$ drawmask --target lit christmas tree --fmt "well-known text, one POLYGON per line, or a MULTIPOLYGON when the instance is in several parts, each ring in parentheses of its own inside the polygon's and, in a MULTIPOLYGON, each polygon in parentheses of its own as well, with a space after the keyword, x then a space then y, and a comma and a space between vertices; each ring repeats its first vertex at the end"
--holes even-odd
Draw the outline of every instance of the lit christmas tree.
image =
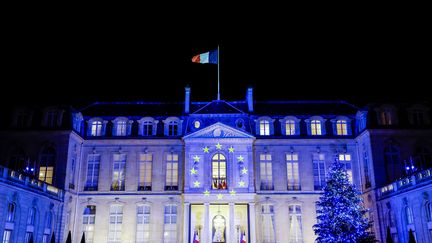
POLYGON ((318 222, 314 227, 315 234, 317 235, 317 242, 322 243, 330 243, 341 242, 346 243, 369 242, 376 242, 373 234, 368 230, 371 226, 371 222, 364 216, 367 212, 363 205, 363 201, 359 195, 360 193, 349 181, 346 171, 337 159, 330 168, 326 185, 323 189, 324 193, 317 203, 317 215, 318 222))

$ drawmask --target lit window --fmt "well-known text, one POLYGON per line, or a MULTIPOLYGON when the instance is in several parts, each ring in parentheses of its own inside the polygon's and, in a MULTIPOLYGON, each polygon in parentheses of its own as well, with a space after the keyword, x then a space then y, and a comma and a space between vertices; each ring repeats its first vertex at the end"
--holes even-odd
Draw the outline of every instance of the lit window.
POLYGON ((42 152, 41 156, 41 160, 39 170, 39 177, 38 179, 45 182, 49 184, 53 184, 53 179, 55 160, 55 155, 56 157, 55 150, 52 148, 45 148, 42 152))
POLYGON ((267 243, 276 243, 275 233, 274 216, 274 206, 269 204, 265 204, 261 206, 261 221, 262 241, 260 242, 267 243))
POLYGON ((111 188, 112 191, 124 191, 125 189, 125 174, 126 158, 126 154, 114 154, 113 167, 112 181, 111 188))
POLYGON ((295 127, 296 125, 294 120, 286 120, 285 123, 285 135, 296 135, 296 131, 295 127))
POLYGON ((96 154, 92 154, 88 156, 87 173, 85 189, 83 190, 93 191, 97 191, 98 189, 98 179, 99 175, 100 159, 100 155, 96 154))
POLYGON ((12 230, 4 230, 3 236, 2 243, 9 243, 13 242, 11 240, 12 236, 11 238, 12 234, 12 230))
POLYGON ((392 115, 390 111, 382 111, 379 113, 381 124, 382 125, 392 125, 392 115))
POLYGON ((299 243, 303 242, 302 238, 302 217, 301 206, 299 205, 289 205, 289 220, 290 224, 289 231, 289 242, 292 243, 299 243))
POLYGON ((288 190, 300 190, 299 171, 298 154, 296 153, 290 153, 286 155, 287 170, 288 190))
POLYGON ((165 205, 164 210, 164 234, 163 239, 164 239, 163 243, 177 243, 177 215, 177 206, 175 205, 165 205))
POLYGON ((348 135, 347 128, 347 121, 345 120, 337 120, 336 124, 337 134, 338 135, 348 135))
POLYGON ((127 121, 117 121, 116 124, 116 134, 114 135, 119 136, 126 136, 127 134, 127 121))
POLYGON ((224 155, 220 153, 216 153, 212 158, 212 188, 215 189, 227 189, 227 185, 226 166, 226 159, 224 155))
POLYGON ((313 120, 310 122, 311 130, 311 135, 322 135, 321 126, 321 121, 317 120, 313 120))
POLYGON ((195 122, 194 120, 194 128, 197 129, 199 128, 201 124, 200 125, 200 121, 196 120, 195 122))
POLYGON ((141 205, 137 207, 137 222, 136 239, 136 243, 149 243, 150 241, 150 206, 148 205, 141 205))
POLYGON ((272 170, 272 158, 271 154, 260 154, 260 189, 263 190, 273 190, 272 170))
POLYGON ((339 162, 342 164, 344 169, 346 170, 349 182, 352 183, 353 183, 352 173, 351 156, 350 154, 339 154, 338 159, 339 157, 339 162))
POLYGON ((270 124, 268 120, 263 120, 259 121, 259 127, 260 125, 259 129, 260 127, 259 133, 260 135, 265 136, 270 135, 270 124))
POLYGON ((167 154, 166 161, 166 167, 167 165, 166 174, 166 181, 165 190, 178 190, 178 154, 174 154, 170 153, 172 154, 167 154))
POLYGON ((85 234, 85 237, 86 243, 93 243, 94 233, 94 228, 96 212, 96 206, 92 205, 88 205, 84 210, 83 217, 83 230, 85 234))
POLYGON ((110 209, 109 226, 108 239, 108 243, 121 243, 122 228, 123 210, 123 206, 119 205, 111 205, 110 209))
POLYGON ((100 121, 92 121, 91 126, 91 136, 101 136, 102 134, 102 122, 100 121))
POLYGON ((151 190, 152 182, 152 161, 153 159, 152 154, 148 153, 144 153, 146 154, 140 154, 139 157, 139 183, 138 190, 142 191, 145 190, 151 190))

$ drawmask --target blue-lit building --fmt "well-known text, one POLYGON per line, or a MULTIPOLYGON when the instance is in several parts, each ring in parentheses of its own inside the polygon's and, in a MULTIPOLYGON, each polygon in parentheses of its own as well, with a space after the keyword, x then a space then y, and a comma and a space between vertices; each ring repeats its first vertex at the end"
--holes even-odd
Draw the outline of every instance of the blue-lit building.
POLYGON ((408 242, 408 230, 412 229, 419 242, 432 242, 432 208, 429 201, 432 196, 431 143, 432 134, 428 106, 424 104, 372 104, 361 108, 343 101, 254 101, 252 88, 247 89, 245 100, 239 101, 216 100, 208 102, 195 102, 190 100, 191 88, 185 88, 185 102, 172 103, 156 102, 97 102, 80 109, 63 106, 37 107, 18 107, 10 111, 11 119, 3 121, 0 137, 0 232, 3 242, 27 242, 31 236, 37 242, 46 242, 54 235, 56 242, 64 242, 70 232, 74 243, 79 241, 84 233, 87 242, 166 242, 192 242, 195 237, 202 243, 238 242, 242 236, 248 242, 314 242, 315 237, 312 227, 316 222, 316 202, 321 194, 329 165, 336 159, 344 164, 350 179, 362 191, 366 207, 370 209, 369 216, 374 222, 373 230, 380 241, 385 241, 388 234, 396 242, 408 242))

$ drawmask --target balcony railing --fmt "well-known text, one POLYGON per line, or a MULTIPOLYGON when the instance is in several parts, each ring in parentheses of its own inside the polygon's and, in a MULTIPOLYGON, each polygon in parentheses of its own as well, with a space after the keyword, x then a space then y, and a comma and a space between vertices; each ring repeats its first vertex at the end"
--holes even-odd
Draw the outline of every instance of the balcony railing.
POLYGON ((57 197, 59 199, 61 199, 63 195, 63 191, 57 188, 42 181, 32 178, 27 175, 18 172, 2 166, 0 166, 0 181, 3 181, 7 183, 11 183, 15 185, 46 193, 49 195, 57 197))
POLYGON ((429 169, 417 172, 409 176, 400 179, 392 183, 380 188, 378 191, 378 197, 382 197, 390 195, 409 188, 413 187, 417 185, 428 181, 432 181, 432 168, 429 168, 429 169))

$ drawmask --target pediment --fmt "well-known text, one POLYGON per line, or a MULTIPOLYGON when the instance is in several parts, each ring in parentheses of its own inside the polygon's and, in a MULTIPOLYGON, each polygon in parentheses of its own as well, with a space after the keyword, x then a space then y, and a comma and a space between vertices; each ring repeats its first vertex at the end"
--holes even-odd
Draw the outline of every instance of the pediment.
POLYGON ((245 132, 234 128, 219 122, 216 123, 202 129, 192 133, 183 137, 183 139, 194 138, 255 138, 250 134, 245 132))

